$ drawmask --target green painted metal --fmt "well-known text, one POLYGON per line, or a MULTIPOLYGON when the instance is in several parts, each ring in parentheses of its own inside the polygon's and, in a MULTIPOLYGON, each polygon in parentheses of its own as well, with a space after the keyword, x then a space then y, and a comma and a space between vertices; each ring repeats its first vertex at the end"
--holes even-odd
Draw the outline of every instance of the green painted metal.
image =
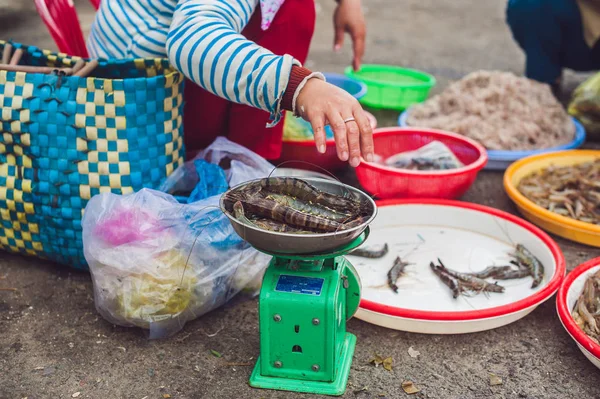
POLYGON ((338 358, 336 379, 332 382, 307 381, 282 377, 269 377, 261 375, 261 361, 260 356, 257 362, 250 378, 250 386, 257 388, 268 389, 335 396, 340 396, 345 393, 356 344, 356 337, 352 334, 346 333, 342 350, 338 358))
POLYGON ((346 332, 346 322, 356 311, 360 298, 360 280, 351 264, 341 254, 347 253, 364 243, 369 234, 368 230, 352 243, 336 251, 335 255, 325 254, 306 256, 287 255, 274 257, 265 273, 259 300, 259 320, 261 353, 249 382, 252 387, 331 395, 344 394, 357 338, 346 332))
POLYGON ((361 296, 361 292, 362 284, 358 273, 352 264, 348 260, 345 264, 346 268, 344 271, 344 274, 348 280, 348 284, 346 299, 346 319, 348 320, 354 316, 359 307, 361 296))

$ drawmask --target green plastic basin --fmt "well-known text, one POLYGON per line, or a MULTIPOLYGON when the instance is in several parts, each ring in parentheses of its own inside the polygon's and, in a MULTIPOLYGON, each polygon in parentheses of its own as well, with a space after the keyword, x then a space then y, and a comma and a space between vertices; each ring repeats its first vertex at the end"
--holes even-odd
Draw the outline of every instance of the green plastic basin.
POLYGON ((361 81, 367 85, 367 94, 359 100, 363 104, 369 107, 377 109, 384 109, 403 110, 416 103, 420 103, 427 99, 430 91, 436 83, 435 78, 431 75, 417 70, 385 65, 363 65, 360 71, 356 72, 349 66, 345 71, 346 76, 361 81))

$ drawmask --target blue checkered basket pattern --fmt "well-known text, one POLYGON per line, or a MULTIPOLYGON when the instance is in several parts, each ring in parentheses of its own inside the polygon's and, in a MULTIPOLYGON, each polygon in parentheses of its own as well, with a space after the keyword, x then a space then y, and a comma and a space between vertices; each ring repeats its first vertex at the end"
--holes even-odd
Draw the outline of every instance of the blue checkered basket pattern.
MULTIPOLYGON (((101 60, 92 77, 62 76, 51 74, 0 71, 0 248, 12 252, 39 257, 82 269, 87 269, 82 243, 81 218, 87 202, 92 196, 104 192, 124 194, 146 187, 157 188, 170 173, 183 163, 185 154, 182 135, 183 77, 170 66, 167 59, 101 60)), ((14 47, 24 49, 21 65, 61 67, 73 66, 79 58, 51 52, 34 47, 11 43, 14 47)), ((7 43, 0 40, 0 54, 7 43)))

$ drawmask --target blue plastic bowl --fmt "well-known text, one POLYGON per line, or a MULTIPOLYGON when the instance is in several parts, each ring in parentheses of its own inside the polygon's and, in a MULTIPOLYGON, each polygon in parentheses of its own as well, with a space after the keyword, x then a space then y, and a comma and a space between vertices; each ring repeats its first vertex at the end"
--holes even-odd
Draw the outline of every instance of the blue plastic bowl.
POLYGON ((328 83, 332 84, 346 91, 358 100, 359 100, 365 96, 367 92, 367 88, 366 84, 354 79, 345 76, 340 74, 324 73, 324 75, 328 83))
MULTIPOLYGON (((509 165, 518 160, 533 155, 558 151, 576 149, 582 146, 585 141, 586 135, 585 129, 581 123, 576 119, 572 118, 576 128, 574 139, 570 142, 566 144, 550 148, 537 150, 521 151, 487 150, 488 158, 488 162, 484 169, 489 170, 505 170, 509 165)), ((398 122, 399 126, 404 127, 409 127, 406 121, 409 115, 410 108, 399 115, 398 122)))

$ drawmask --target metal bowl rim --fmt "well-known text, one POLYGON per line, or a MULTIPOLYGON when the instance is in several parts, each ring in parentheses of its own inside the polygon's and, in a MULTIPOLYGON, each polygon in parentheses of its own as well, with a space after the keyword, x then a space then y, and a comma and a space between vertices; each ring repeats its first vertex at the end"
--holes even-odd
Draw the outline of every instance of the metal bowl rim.
POLYGON ((343 235, 354 232, 358 230, 361 232, 374 220, 377 214, 377 207, 375 202, 370 196, 358 189, 338 181, 319 178, 314 178, 308 177, 300 179, 308 182, 317 181, 345 187, 356 192, 367 199, 371 204, 373 208, 373 213, 367 221, 353 228, 337 232, 308 234, 301 234, 277 232, 268 231, 244 224, 238 220, 226 210, 223 203, 225 195, 229 192, 245 185, 255 182, 263 180, 263 178, 247 181, 239 184, 231 188, 221 195, 219 202, 220 207, 222 211, 229 219, 231 221, 245 228, 248 228, 257 232, 278 237, 298 238, 318 238, 333 237, 343 235))

